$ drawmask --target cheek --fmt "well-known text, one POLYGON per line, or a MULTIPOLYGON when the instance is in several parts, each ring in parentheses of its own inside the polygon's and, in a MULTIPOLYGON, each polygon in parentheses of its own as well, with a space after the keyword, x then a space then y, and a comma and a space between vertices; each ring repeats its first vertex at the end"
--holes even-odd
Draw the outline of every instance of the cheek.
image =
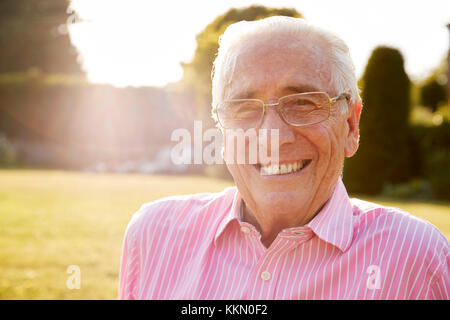
POLYGON ((243 134, 238 137, 232 134, 230 135, 224 134, 222 156, 226 163, 231 164, 254 164, 257 162, 258 148, 258 135, 255 130, 246 135, 243 134))
POLYGON ((318 124, 312 128, 308 133, 307 137, 310 142, 316 150, 319 162, 319 163, 324 164, 331 161, 328 165, 334 164, 339 164, 344 157, 344 151, 342 138, 343 134, 342 130, 339 126, 335 126, 334 123, 328 123, 324 124, 318 124))
POLYGON ((248 174, 248 165, 245 164, 247 158, 246 153, 248 142, 246 138, 244 144, 238 142, 238 138, 236 136, 230 135, 225 134, 223 140, 223 158, 227 167, 229 171, 236 183, 244 183, 247 178, 248 174), (244 154, 244 156, 241 155, 244 154))

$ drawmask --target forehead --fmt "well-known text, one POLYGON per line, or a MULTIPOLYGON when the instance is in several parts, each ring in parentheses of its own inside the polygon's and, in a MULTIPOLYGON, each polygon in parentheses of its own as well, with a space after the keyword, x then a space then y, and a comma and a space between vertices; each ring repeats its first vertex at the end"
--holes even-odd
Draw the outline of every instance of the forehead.
POLYGON ((285 92, 290 94, 293 88, 305 88, 305 91, 328 91, 331 77, 329 55, 327 46, 317 39, 308 40, 294 39, 288 36, 263 37, 243 43, 233 52, 235 60, 229 76, 231 80, 224 93, 226 98, 244 98, 248 97, 267 98, 272 95, 279 95, 285 92))

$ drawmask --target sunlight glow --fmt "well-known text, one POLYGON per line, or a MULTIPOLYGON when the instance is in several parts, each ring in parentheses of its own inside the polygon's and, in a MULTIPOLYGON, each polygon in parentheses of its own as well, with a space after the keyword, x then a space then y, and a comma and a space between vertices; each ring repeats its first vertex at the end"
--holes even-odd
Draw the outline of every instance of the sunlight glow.
POLYGON ((197 0, 188 1, 174 0, 167 0, 163 2, 146 0, 72 0, 72 8, 86 21, 69 27, 72 42, 80 52, 80 59, 90 81, 95 82, 112 84, 119 87, 148 85, 161 86, 181 79, 182 73, 180 62, 190 62, 196 46, 195 37, 208 23, 232 7, 240 7, 256 4, 275 7, 293 7, 303 14, 305 18, 340 35, 349 45, 356 67, 357 75, 361 76, 371 52, 378 45, 388 45, 400 49, 405 59, 405 68, 412 78, 423 77, 433 68, 437 66, 447 53, 448 47, 448 32, 445 25, 450 22, 450 0, 437 0, 430 2, 416 0, 404 1, 381 0, 374 2, 351 0, 344 1, 320 0, 262 0, 258 1, 244 0, 211 1, 197 0))
MULTIPOLYGON (((154 2, 130 0, 125 1, 79 0, 74 0, 71 5, 80 15, 84 19, 88 21, 73 25, 69 28, 72 41, 81 53, 83 66, 88 73, 88 79, 93 82, 108 83, 121 87, 129 85, 134 86, 151 85, 160 86, 172 81, 178 81, 182 75, 182 69, 180 63, 182 59, 189 60, 195 48, 195 43, 190 38, 184 37, 180 29, 183 25, 172 23, 167 23, 168 17, 164 12, 166 8, 157 8, 154 2), (188 52, 183 57, 180 52, 188 52)), ((176 22, 178 11, 171 12, 170 20, 176 22)))

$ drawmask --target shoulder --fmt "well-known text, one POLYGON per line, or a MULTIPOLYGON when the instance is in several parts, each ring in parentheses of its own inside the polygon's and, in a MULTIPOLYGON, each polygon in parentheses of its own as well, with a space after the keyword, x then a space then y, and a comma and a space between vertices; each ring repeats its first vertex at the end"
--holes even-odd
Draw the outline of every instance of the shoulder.
POLYGON ((438 228, 429 222, 398 208, 384 206, 374 203, 353 198, 351 201, 355 222, 354 227, 357 235, 362 238, 380 241, 385 243, 387 247, 398 252, 402 255, 409 252, 420 255, 429 265, 437 268, 446 261, 449 254, 449 243, 446 237, 442 234, 438 228))
POLYGON ((169 196, 143 204, 138 211, 134 213, 129 222, 126 231, 127 236, 135 239, 145 237, 149 232, 162 231, 167 232, 176 229, 186 229, 193 223, 199 222, 199 220, 209 220, 213 221, 217 219, 221 216, 221 212, 226 210, 231 205, 236 189, 235 187, 230 187, 218 193, 202 193, 186 195, 169 196))
POLYGON ((448 247, 448 239, 442 234, 438 228, 429 222, 401 209, 394 207, 390 207, 358 199, 352 198, 351 200, 353 213, 356 221, 355 228, 360 228, 367 231, 374 231, 391 233, 395 233, 394 236, 404 238, 408 241, 419 241, 422 236, 435 242, 448 247))
POLYGON ((429 222, 399 208, 386 206, 354 198, 351 199, 353 214, 357 221, 358 226, 367 228, 376 226, 377 229, 390 230, 400 230, 404 233, 410 234, 412 232, 420 232, 424 231, 437 240, 444 240, 448 242, 445 236, 440 232, 438 228, 429 222))

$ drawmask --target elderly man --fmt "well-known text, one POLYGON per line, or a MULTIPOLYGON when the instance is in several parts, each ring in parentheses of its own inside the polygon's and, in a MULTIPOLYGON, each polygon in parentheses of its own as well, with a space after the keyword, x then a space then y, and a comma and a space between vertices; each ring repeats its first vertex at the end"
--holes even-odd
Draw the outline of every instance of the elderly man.
MULTIPOLYGON (((436 227, 403 211, 349 198, 340 176, 345 158, 353 156, 358 147, 361 106, 353 65, 346 44, 336 36, 297 19, 284 17, 273 17, 253 22, 240 22, 230 26, 221 38, 219 53, 214 64, 213 91, 213 114, 224 134, 224 141, 230 138, 228 129, 277 129, 279 158, 276 164, 264 162, 259 159, 257 163, 226 163, 236 185, 219 193, 169 197, 142 206, 129 223, 124 240, 119 285, 119 299, 448 299, 450 286, 448 259, 449 243, 436 227)), ((230 153, 225 142, 224 155, 230 153)))

